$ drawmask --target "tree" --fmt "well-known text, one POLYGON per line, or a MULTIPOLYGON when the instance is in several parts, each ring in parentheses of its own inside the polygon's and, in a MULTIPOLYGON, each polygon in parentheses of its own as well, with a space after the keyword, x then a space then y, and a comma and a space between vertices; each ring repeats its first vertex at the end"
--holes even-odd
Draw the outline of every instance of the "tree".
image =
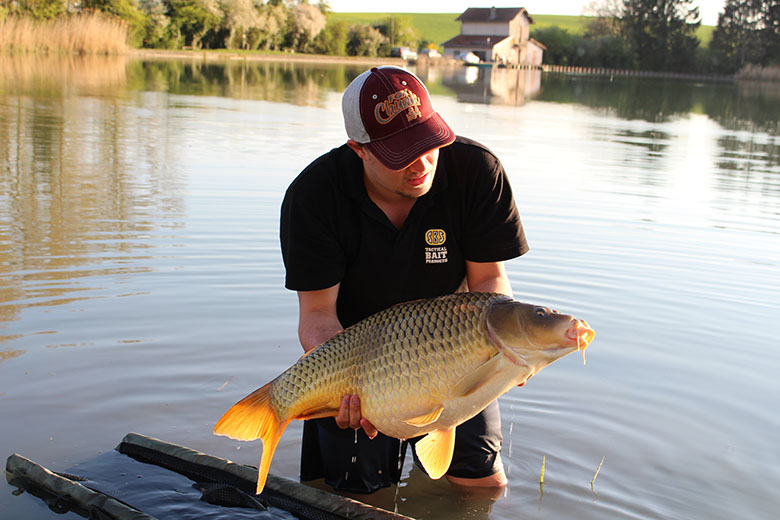
POLYGON ((652 70, 684 71, 692 67, 699 42, 694 33, 700 24, 698 7, 694 6, 695 0, 624 0, 621 22, 621 30, 631 46, 638 66, 643 69, 652 70))
POLYGON ((411 17, 407 16, 392 15, 384 18, 377 24, 374 27, 382 33, 387 38, 387 43, 391 46, 406 46, 416 50, 421 39, 419 31, 413 24, 411 17))
POLYGON ((307 52, 317 35, 325 28, 327 21, 326 17, 318 7, 305 3, 300 3, 293 8, 288 37, 292 48, 302 52, 307 52))
POLYGON ((272 50, 281 48, 285 36, 284 31, 286 27, 289 12, 287 7, 282 2, 274 3, 270 1, 259 8, 259 25, 247 31, 247 37, 249 41, 249 48, 255 49, 272 50))
POLYGON ((762 18, 761 8, 762 0, 727 0, 723 11, 719 15, 716 29, 714 30, 710 48, 715 55, 720 69, 725 72, 735 72, 748 63, 757 63, 761 61, 764 54, 759 29, 762 18))
POLYGON ((80 6, 84 9, 92 9, 97 10, 114 15, 122 19, 128 23, 128 37, 130 46, 138 47, 142 45, 145 34, 147 21, 145 15, 139 8, 136 0, 83 0, 80 6))
POLYGON ((722 13, 720 13, 710 46, 721 70, 728 72, 735 72, 748 64, 756 64, 766 66, 780 63, 780 3, 776 0, 727 0, 722 13))
POLYGON ((765 50, 764 60, 764 65, 780 65, 780 2, 777 0, 764 0, 764 23, 761 32, 761 40, 765 50))
POLYGON ((251 31, 260 27, 262 23, 260 15, 252 0, 221 0, 220 7, 223 15, 220 27, 223 41, 222 44, 225 48, 233 49, 237 48, 244 49, 254 48, 251 46, 256 43, 255 39, 251 37, 251 31))
POLYGON ((336 21, 327 24, 324 30, 319 33, 315 40, 314 45, 315 51, 322 54, 343 56, 347 54, 347 43, 349 35, 349 27, 345 21, 336 21))
POLYGON ((587 37, 588 36, 578 39, 576 47, 576 52, 572 59, 571 64, 576 66, 621 69, 633 69, 634 65, 633 56, 631 50, 622 37, 618 36, 609 36, 587 37))
POLYGON ((595 38, 607 36, 620 36, 620 21, 622 17, 623 9, 623 0, 594 0, 585 7, 583 11, 584 15, 590 17, 589 21, 586 28, 585 36, 595 38))
POLYGON ((219 23, 221 13, 214 3, 208 0, 163 0, 167 4, 168 14, 172 23, 173 29, 179 33, 181 42, 184 46, 190 46, 200 49, 202 40, 207 33, 219 23))
POLYGON ((65 12, 65 4, 64 0, 19 0, 16 2, 8 2, 8 6, 5 8, 9 14, 15 14, 26 15, 38 20, 48 20, 53 19, 65 12))
POLYGON ((143 47, 150 48, 170 48, 176 46, 177 42, 176 35, 171 33, 171 22, 166 13, 166 8, 162 0, 140 0, 140 8, 144 13, 146 17, 143 40, 143 47))
POLYGON ((544 28, 533 31, 532 37, 545 45, 546 49, 543 55, 543 60, 545 64, 564 65, 572 65, 572 61, 577 49, 577 38, 566 30, 557 26, 544 28))
POLYGON ((370 56, 374 57, 378 56, 379 48, 386 40, 386 38, 380 31, 369 25, 361 24, 351 26, 349 30, 347 45, 347 51, 348 55, 357 56, 370 56))

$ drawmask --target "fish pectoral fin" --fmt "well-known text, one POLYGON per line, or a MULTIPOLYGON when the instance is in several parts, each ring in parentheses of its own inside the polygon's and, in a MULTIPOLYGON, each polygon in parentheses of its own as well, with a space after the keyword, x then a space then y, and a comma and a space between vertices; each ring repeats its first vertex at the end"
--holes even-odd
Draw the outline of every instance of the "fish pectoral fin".
POLYGON ((333 417, 338 416, 339 408, 316 408, 312 409, 309 409, 296 416, 295 419, 300 420, 318 419, 319 418, 333 417))
POLYGON ((500 353, 493 356, 487 361, 466 375, 457 382, 452 390, 452 395, 461 397, 469 395, 481 387, 481 386, 489 381, 492 375, 499 371, 504 361, 504 356, 500 353))
POLYGON ((237 403, 228 410, 217 423, 214 428, 214 434, 223 435, 239 440, 253 440, 260 438, 263 444, 262 458, 258 470, 258 478, 256 491, 259 495, 264 488, 273 455, 283 432, 292 419, 290 418, 279 419, 271 403, 270 396, 271 382, 255 391, 237 403))
POLYGON ((439 479, 445 474, 449 467, 452 459, 455 441, 455 427, 447 430, 436 430, 428 434, 415 444, 415 451, 424 469, 432 479, 439 479))
POLYGON ((426 426, 435 422, 439 418, 441 414, 444 409, 444 405, 439 405, 430 412, 419 416, 404 420, 403 422, 410 425, 419 427, 426 426))

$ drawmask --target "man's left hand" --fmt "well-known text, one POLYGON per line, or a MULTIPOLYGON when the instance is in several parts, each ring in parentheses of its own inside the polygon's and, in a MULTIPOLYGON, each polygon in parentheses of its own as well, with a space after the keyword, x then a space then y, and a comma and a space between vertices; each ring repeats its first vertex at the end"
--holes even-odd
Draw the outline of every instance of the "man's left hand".
POLYGON ((378 430, 366 419, 362 417, 359 395, 348 395, 343 397, 337 416, 335 418, 337 424, 341 429, 351 428, 356 430, 362 428, 368 437, 372 439, 376 437, 378 430))

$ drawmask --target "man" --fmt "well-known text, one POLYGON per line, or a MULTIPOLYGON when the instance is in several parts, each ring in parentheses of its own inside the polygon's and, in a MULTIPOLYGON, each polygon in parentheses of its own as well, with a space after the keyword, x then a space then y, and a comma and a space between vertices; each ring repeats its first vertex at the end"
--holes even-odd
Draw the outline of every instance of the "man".
MULTIPOLYGON (((502 165, 491 152, 478 143, 457 136, 433 108, 426 88, 415 75, 396 67, 375 67, 357 77, 344 92, 342 104, 348 142, 315 160, 291 183, 282 205, 280 235, 286 271, 286 287, 299 293, 299 338, 306 352, 363 318, 396 303, 447 294, 463 289, 512 294, 503 263, 528 251, 522 227, 502 165)), ((301 480, 321 478, 338 490, 367 493, 399 481, 406 443, 383 436, 360 413, 359 397, 346 395, 337 417, 305 421, 301 465, 301 480)), ((446 478, 455 484, 496 488, 507 484, 499 453, 502 439, 497 401, 483 412, 457 428, 455 454, 446 478)))

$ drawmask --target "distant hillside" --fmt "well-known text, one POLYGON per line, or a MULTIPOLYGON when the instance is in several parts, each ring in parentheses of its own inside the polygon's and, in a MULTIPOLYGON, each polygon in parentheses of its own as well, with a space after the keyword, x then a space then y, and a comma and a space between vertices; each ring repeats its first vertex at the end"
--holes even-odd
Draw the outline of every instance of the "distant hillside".
MULTIPOLYGON (((423 39, 440 45, 460 32, 460 22, 454 20, 462 13, 329 13, 328 20, 342 20, 351 25, 356 24, 367 24, 372 25, 389 16, 402 16, 410 18, 420 32, 423 39)), ((553 26, 561 27, 573 34, 583 34, 588 22, 588 17, 581 16, 537 15, 532 15, 535 23, 531 26, 531 30, 553 26)), ((696 33, 704 46, 708 45, 711 39, 714 26, 700 26, 696 33)))

